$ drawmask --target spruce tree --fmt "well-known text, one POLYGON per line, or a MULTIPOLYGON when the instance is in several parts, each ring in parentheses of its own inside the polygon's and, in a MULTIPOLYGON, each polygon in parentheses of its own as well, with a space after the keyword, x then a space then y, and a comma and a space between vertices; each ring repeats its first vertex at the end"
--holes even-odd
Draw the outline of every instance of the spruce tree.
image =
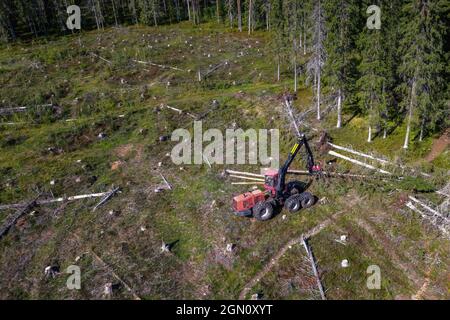
POLYGON ((327 78, 327 83, 331 90, 333 97, 335 97, 337 108, 337 122, 336 127, 340 128, 342 124, 342 107, 346 99, 350 95, 353 90, 354 76, 354 61, 353 57, 354 43, 354 36, 356 32, 356 21, 355 17, 358 12, 358 8, 354 0, 329 0, 324 3, 326 19, 326 29, 328 30, 325 44, 328 57, 327 64, 324 71, 327 78))
MULTIPOLYGON (((358 48, 361 58, 358 68, 360 76, 357 82, 358 91, 357 96, 358 96, 361 110, 368 116, 368 132, 367 141, 370 142, 372 141, 374 127, 380 127, 381 120, 380 118, 385 106, 386 100, 384 95, 385 91, 384 87, 387 82, 386 77, 387 72, 384 55, 386 49, 383 42, 383 23, 381 29, 369 29, 366 25, 360 34, 357 42, 358 48)), ((380 7, 383 13, 383 6, 382 1, 375 1, 375 4, 380 7)), ((367 7, 363 6, 364 13, 367 7)))
POLYGON ((321 112, 320 108, 321 104, 322 75, 322 70, 324 66, 326 58, 326 51, 324 43, 326 38, 325 27, 325 18, 323 4, 323 0, 316 0, 313 11, 310 17, 311 23, 311 43, 311 55, 307 67, 309 75, 312 75, 314 79, 315 101, 317 112, 317 120, 321 120, 321 112))
POLYGON ((411 127, 415 124, 419 124, 420 140, 426 129, 433 129, 445 113, 445 106, 443 102, 443 92, 445 88, 443 74, 445 70, 445 58, 443 50, 443 36, 445 31, 442 19, 446 9, 443 1, 409 0, 402 6, 401 37, 399 49, 401 61, 398 71, 402 82, 399 88, 402 95, 402 104, 407 111, 407 126, 403 148, 407 149, 410 141, 411 127))

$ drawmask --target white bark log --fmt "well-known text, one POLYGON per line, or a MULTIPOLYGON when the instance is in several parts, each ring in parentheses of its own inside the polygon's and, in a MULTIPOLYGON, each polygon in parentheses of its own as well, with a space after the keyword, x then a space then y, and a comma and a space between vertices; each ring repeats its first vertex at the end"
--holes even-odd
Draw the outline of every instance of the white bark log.
POLYGON ((243 172, 230 170, 226 170, 226 173, 230 174, 245 175, 251 176, 254 177, 263 178, 264 176, 265 175, 252 173, 247 172, 243 172))
POLYGON ((330 155, 335 156, 342 159, 350 162, 364 167, 370 169, 374 170, 381 173, 391 175, 391 173, 387 171, 380 169, 368 164, 345 156, 330 150, 329 153, 330 155))
POLYGON ((232 178, 236 178, 245 180, 249 180, 261 182, 264 182, 264 179, 260 179, 248 176, 231 175, 229 176, 232 178))
POLYGON ((375 157, 361 152, 356 151, 352 149, 344 147, 328 142, 329 145, 334 148, 340 150, 345 151, 350 153, 377 161, 383 164, 392 164, 392 163, 386 160, 378 158, 375 157))

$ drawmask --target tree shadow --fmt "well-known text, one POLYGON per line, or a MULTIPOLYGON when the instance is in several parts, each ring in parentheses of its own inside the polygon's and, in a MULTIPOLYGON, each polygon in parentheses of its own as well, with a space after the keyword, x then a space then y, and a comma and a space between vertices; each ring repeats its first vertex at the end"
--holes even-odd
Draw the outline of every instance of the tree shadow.
POLYGON ((357 111, 353 113, 351 117, 346 120, 343 124, 343 126, 345 126, 349 124, 349 123, 361 112, 357 111))

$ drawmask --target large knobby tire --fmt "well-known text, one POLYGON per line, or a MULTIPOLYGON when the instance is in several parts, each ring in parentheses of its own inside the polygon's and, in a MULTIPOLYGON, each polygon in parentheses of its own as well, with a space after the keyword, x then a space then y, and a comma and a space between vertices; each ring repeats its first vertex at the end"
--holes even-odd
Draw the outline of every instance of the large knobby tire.
POLYGON ((315 197, 310 193, 309 192, 305 192, 300 195, 301 201, 301 206, 304 208, 309 208, 314 205, 315 201, 315 197))
POLYGON ((299 194, 303 192, 305 188, 304 183, 297 181, 290 181, 287 185, 287 189, 288 195, 290 195, 299 194))
POLYGON ((271 219, 273 215, 274 209, 274 208, 271 202, 265 201, 264 201, 257 203, 253 208, 253 214, 256 219, 260 221, 265 221, 271 219))
POLYGON ((285 209, 292 213, 297 212, 302 208, 302 204, 301 203, 302 199, 300 194, 294 194, 287 199, 284 205, 285 205, 285 209))

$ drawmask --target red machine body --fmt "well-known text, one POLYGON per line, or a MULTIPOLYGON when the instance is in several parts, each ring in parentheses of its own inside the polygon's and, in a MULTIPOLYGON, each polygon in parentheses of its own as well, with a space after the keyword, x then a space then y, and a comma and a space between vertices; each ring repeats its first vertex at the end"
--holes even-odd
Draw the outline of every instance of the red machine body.
POLYGON ((235 211, 240 213, 240 215, 251 215, 251 208, 253 208, 256 203, 260 202, 265 200, 265 193, 260 190, 254 190, 256 191, 247 192, 243 194, 236 196, 233 200, 233 207, 235 211))

